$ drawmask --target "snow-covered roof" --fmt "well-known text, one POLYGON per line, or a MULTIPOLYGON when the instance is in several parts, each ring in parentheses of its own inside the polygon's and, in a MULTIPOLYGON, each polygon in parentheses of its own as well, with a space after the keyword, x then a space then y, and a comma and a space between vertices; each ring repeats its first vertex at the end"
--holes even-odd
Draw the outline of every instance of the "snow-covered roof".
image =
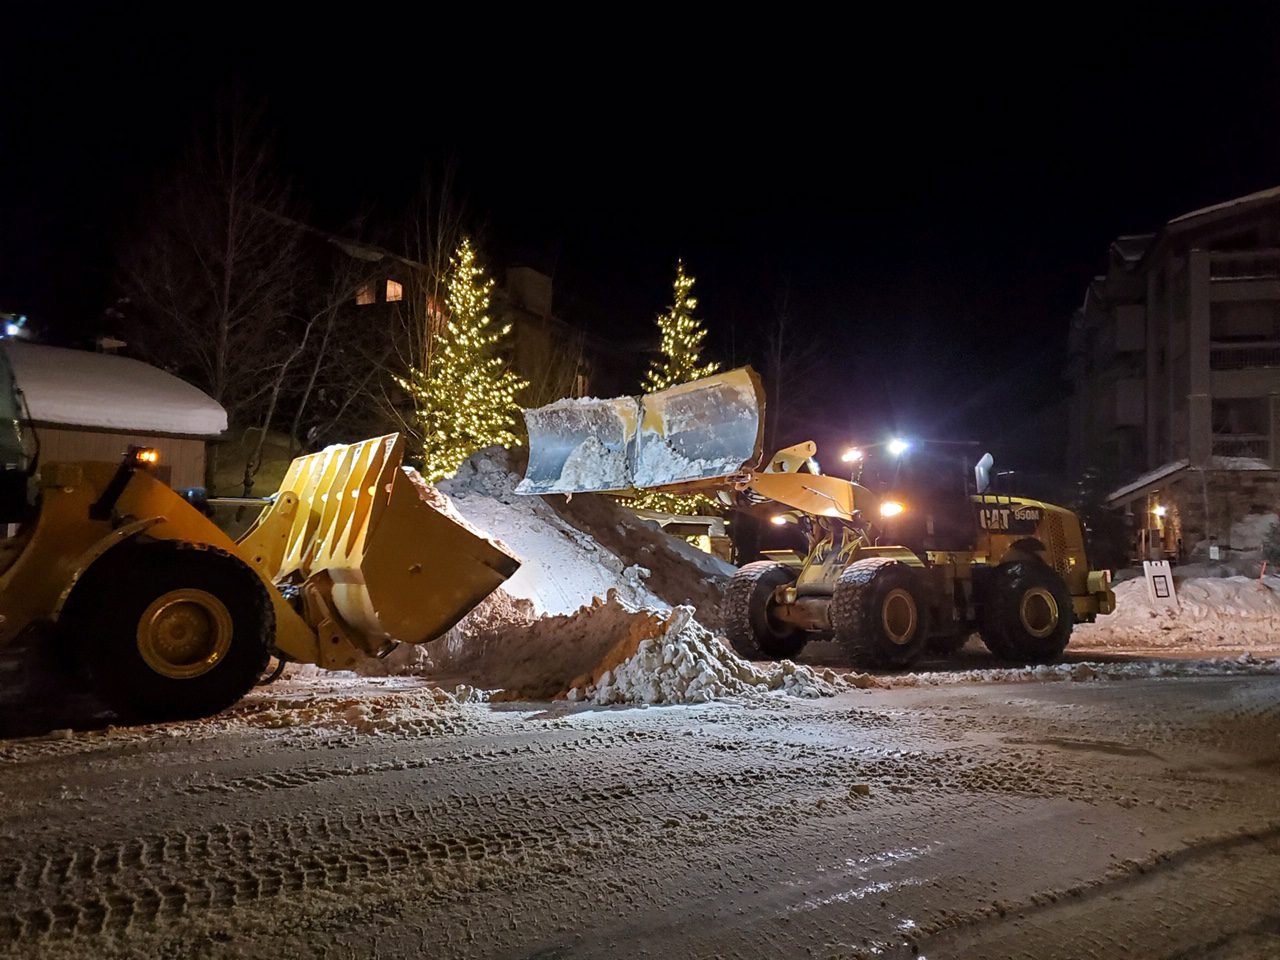
POLYGON ((33 422, 124 431, 215 437, 227 428, 227 416, 223 407, 196 387, 147 363, 119 356, 26 343, 9 340, 4 345, 33 422))
POLYGON ((1107 496, 1107 503, 1114 505, 1118 505, 1146 491, 1157 484, 1170 478, 1188 468, 1190 464, 1188 460, 1184 459, 1167 463, 1138 477, 1129 483, 1115 490, 1107 496))
POLYGON ((1277 186, 1223 202, 1204 207, 1181 215, 1170 220, 1169 225, 1179 224, 1209 214, 1222 212, 1256 203, 1280 198, 1280 186, 1277 186))
POLYGON ((1113 241, 1112 246, 1123 260, 1130 263, 1140 261, 1150 247, 1156 235, 1152 232, 1138 235, 1126 235, 1118 237, 1113 241))
MULTIPOLYGON (((1138 477, 1110 493, 1106 498, 1108 503, 1114 506, 1118 506, 1152 490, 1190 468, 1190 462, 1184 458, 1163 465, 1138 477)), ((1277 469, 1265 460, 1247 457, 1212 456, 1206 466, 1198 468, 1213 471, 1268 471, 1277 469)))

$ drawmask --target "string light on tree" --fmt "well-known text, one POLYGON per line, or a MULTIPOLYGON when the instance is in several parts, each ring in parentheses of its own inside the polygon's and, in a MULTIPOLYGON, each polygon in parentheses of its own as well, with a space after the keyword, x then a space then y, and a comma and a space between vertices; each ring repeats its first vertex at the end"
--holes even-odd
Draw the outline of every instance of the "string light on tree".
MULTIPOLYGON (((720 364, 713 361, 703 363, 701 353, 707 330, 694 314, 699 302, 692 294, 695 278, 686 273, 682 261, 678 261, 673 287, 674 301, 668 309, 657 317, 661 340, 660 345, 661 356, 652 362, 643 382, 643 388, 646 393, 664 389, 711 375, 720 369, 720 364)), ((656 491, 645 491, 631 502, 635 507, 679 515, 702 515, 719 513, 716 502, 702 494, 680 495, 656 491)))
POLYGON ((451 258, 446 284, 447 319, 441 332, 433 339, 425 369, 411 368, 408 378, 396 377, 397 383, 411 395, 422 438, 423 476, 432 482, 452 475, 469 455, 490 445, 514 446, 521 442, 515 431, 519 406, 516 396, 528 383, 511 370, 500 352, 511 326, 495 327, 489 311, 495 281, 485 277, 470 239, 464 239, 451 258))
POLYGON ((651 392, 704 377, 716 372, 720 365, 714 362, 701 363, 701 350, 707 333, 701 321, 693 315, 699 302, 691 293, 696 279, 685 272, 682 261, 678 261, 674 283, 674 302, 665 313, 658 315, 657 322, 661 337, 661 357, 651 364, 644 381, 644 392, 651 392))

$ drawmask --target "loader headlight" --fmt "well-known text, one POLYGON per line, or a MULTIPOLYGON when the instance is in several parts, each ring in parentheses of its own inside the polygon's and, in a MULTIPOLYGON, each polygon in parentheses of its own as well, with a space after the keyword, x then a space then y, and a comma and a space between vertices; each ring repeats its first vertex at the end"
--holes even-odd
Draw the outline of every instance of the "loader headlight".
POLYGON ((770 522, 775 525, 780 526, 786 525, 789 521, 785 514, 778 514, 770 517, 770 522))
POLYGON ((885 500, 880 505, 879 511, 882 518, 889 518, 898 516, 905 512, 906 508, 904 504, 900 502, 891 500, 885 500))
POLYGON ((160 458, 158 449, 153 448, 135 448, 132 452, 134 461, 139 465, 148 467, 157 465, 160 458))

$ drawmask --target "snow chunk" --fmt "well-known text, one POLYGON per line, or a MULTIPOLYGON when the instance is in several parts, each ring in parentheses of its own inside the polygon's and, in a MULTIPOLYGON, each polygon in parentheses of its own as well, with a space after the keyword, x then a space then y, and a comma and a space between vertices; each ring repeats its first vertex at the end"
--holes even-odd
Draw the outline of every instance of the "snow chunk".
POLYGON ((606 488, 614 483, 614 478, 626 476, 626 451, 624 447, 611 448, 595 437, 590 437, 575 448, 566 459, 558 486, 571 490, 606 488))
POLYGON ((121 431, 203 436, 217 436, 227 429, 227 415, 221 405, 194 386, 154 366, 130 358, 35 344, 8 341, 5 345, 18 386, 22 390, 33 422, 91 427, 121 431))
POLYGON ((697 459, 687 458, 675 449, 667 438, 651 431, 644 431, 641 436, 634 480, 636 486, 641 488, 700 479, 732 475, 742 470, 744 463, 741 458, 697 459))

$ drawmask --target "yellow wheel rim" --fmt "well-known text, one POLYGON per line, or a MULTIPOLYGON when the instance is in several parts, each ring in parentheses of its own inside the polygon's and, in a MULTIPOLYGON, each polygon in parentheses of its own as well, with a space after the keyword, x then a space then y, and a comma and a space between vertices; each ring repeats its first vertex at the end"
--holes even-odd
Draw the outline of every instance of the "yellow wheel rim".
POLYGON ((1042 587, 1033 587, 1023 594, 1019 610, 1022 626, 1027 633, 1036 638, 1044 638, 1053 633, 1059 623, 1059 610, 1057 602, 1050 591, 1042 587))
POLYGON ((918 624, 918 612, 914 597, 905 588, 895 588, 886 595, 882 608, 882 624, 886 635, 890 641, 897 645, 905 644, 913 638, 918 624))
POLYGON ((140 618, 137 629, 137 645, 141 656, 149 667, 163 676, 175 679, 190 679, 203 675, 215 667, 225 656, 231 645, 233 630, 232 618, 226 606, 215 596, 200 589, 180 589, 165 593, 150 604, 140 618))

